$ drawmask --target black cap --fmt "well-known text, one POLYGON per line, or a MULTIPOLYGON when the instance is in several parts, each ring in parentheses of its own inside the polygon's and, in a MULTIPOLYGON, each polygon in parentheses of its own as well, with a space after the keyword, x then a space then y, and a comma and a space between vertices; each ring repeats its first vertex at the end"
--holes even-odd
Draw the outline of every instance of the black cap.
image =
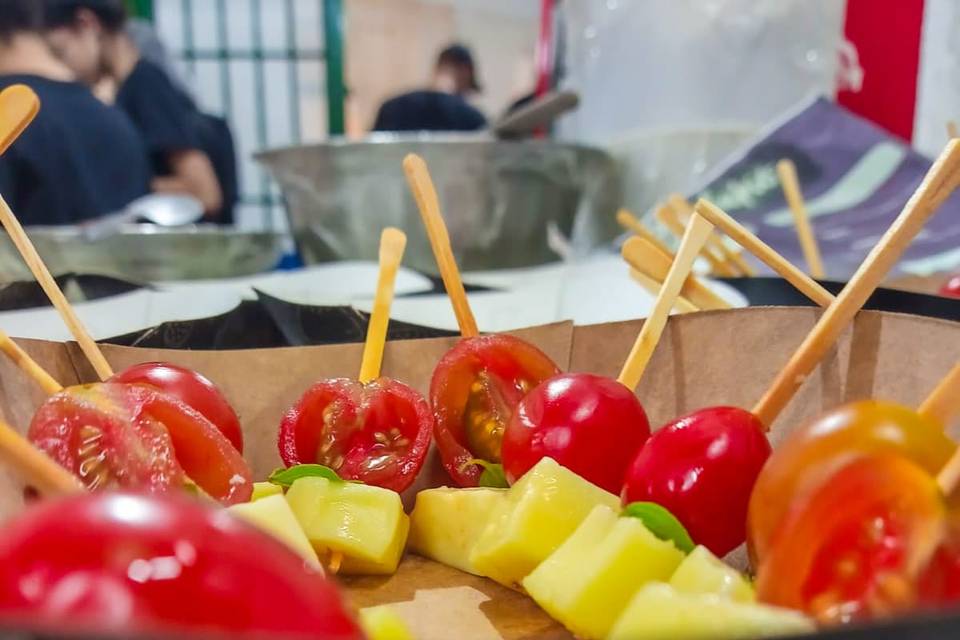
POLYGON ((478 83, 475 64, 472 54, 469 48, 461 44, 452 44, 441 51, 437 60, 437 65, 448 64, 463 67, 469 71, 470 77, 470 88, 477 92, 482 91, 482 86, 478 83))
POLYGON ((115 30, 122 28, 127 16, 124 0, 43 0, 46 26, 51 27, 67 26, 73 23, 75 14, 78 9, 86 9, 95 13, 108 29, 115 30))

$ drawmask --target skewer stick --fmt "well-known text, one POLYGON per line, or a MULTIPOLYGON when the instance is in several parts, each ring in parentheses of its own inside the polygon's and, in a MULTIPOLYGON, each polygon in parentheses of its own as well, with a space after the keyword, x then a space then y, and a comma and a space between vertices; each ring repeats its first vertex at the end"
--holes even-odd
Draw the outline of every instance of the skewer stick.
POLYGON ((381 368, 397 273, 406 245, 406 235, 398 229, 390 227, 382 230, 379 253, 379 274, 372 312, 369 321, 359 378, 360 382, 365 384, 371 382, 379 377, 381 368))
POLYGON ((798 349, 753 410, 762 423, 769 427, 838 338, 925 224, 960 183, 960 141, 954 140, 949 142, 901 213, 864 261, 848 284, 824 313, 798 349))
MULTIPOLYGON (((659 281, 631 267, 630 272, 630 276, 654 297, 658 296, 662 286, 662 281, 659 281)), ((677 298, 672 308, 679 313, 692 313, 702 310, 686 298, 681 295, 677 298)))
MULTIPOLYGON (((662 283, 666 278, 669 272, 672 260, 661 252, 652 244, 640 237, 635 237, 626 241, 621 249, 622 256, 629 265, 636 271, 651 278, 655 282, 662 283)), ((698 278, 691 274, 685 281, 679 295, 701 309, 728 309, 732 306, 707 286, 698 278)))
POLYGON ((5 422, 0 421, 0 458, 16 470, 29 485, 34 487, 43 494, 49 496, 66 495, 83 492, 85 489, 76 476, 54 461, 5 422))
MULTIPOLYGON (((717 254, 726 266, 730 269, 734 276, 741 275, 748 277, 756 276, 757 272, 743 257, 739 251, 732 250, 717 234, 711 233, 707 243, 709 249, 717 254)), ((694 208, 688 200, 679 194, 672 194, 668 199, 668 204, 673 207, 680 217, 681 223, 685 223, 693 212, 694 208)))
POLYGON ((693 267, 695 261, 713 228, 707 221, 695 213, 691 219, 681 242, 678 252, 651 311, 643 326, 618 378, 619 382, 634 390, 639 383, 663 332, 671 309, 693 267))
POLYGON ((946 127, 949 140, 950 139, 954 139, 960 137, 960 130, 957 125, 956 121, 951 120, 947 122, 946 127))
MULTIPOLYGON (((664 204, 657 208, 655 216, 673 235, 682 240, 685 231, 684 226, 681 222, 674 207, 668 204, 664 204)), ((725 277, 732 277, 736 275, 732 268, 712 253, 712 252, 704 250, 701 255, 710 263, 712 273, 725 277)))
POLYGON ((37 115, 40 108, 40 102, 38 97, 29 87, 22 85, 12 85, 0 92, 0 156, 4 153, 14 141, 18 138, 37 115))
POLYGON ((441 214, 438 196, 425 161, 417 154, 408 154, 402 162, 408 183, 418 207, 446 289, 451 301, 461 334, 465 338, 479 336, 477 324, 469 305, 459 271, 454 258, 447 229, 441 214))
POLYGON ((834 301, 835 296, 793 264, 788 261, 772 248, 718 207, 705 200, 700 200, 694 208, 697 212, 767 265, 815 303, 823 307, 829 306, 834 301))
POLYGON ((618 223, 625 229, 646 240, 655 246, 672 261, 675 257, 671 249, 664 243, 647 227, 635 216, 626 209, 620 209, 617 214, 616 218, 618 223))
POLYGON ((805 257, 810 275, 817 280, 826 277, 817 241, 812 228, 800 186, 795 165, 791 160, 783 159, 777 163, 776 168, 786 200, 793 215, 800 244, 805 257))
POLYGON ((64 388, 45 370, 35 361, 4 332, 0 329, 0 350, 43 389, 49 395, 54 395, 64 388))
POLYGON ((949 423, 951 419, 960 414, 960 362, 958 362, 921 404, 917 412, 925 417, 936 421, 945 426, 949 423))

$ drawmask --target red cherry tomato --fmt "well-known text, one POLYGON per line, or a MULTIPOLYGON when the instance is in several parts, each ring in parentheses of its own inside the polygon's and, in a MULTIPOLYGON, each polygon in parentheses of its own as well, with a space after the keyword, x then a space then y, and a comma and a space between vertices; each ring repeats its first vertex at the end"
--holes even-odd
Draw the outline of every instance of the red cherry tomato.
POLYGON ((323 380, 312 387, 285 416, 280 427, 278 442, 281 457, 287 466, 308 463, 318 463, 330 467, 342 477, 401 492, 411 485, 422 466, 429 446, 433 424, 428 404, 420 394, 406 385, 387 377, 365 385, 350 379, 323 380))
POLYGON ((920 603, 920 577, 943 541, 947 528, 945 504, 934 478, 918 465, 898 455, 878 454, 857 458, 834 473, 828 481, 793 504, 775 535, 772 546, 761 562, 757 576, 757 595, 762 602, 802 610, 827 624, 869 620, 914 610, 920 603))
POLYGON ((944 284, 939 293, 943 296, 960 298, 960 275, 956 275, 952 277, 944 284))
POLYGON ((197 411, 214 424, 239 452, 243 453, 243 437, 240 422, 237 415, 220 390, 206 377, 195 371, 169 363, 161 362, 150 362, 135 365, 115 375, 110 381, 119 383, 145 384, 155 387, 179 399, 197 411))
POLYGON ((200 414, 177 399, 147 386, 111 383, 104 383, 68 388, 47 400, 34 415, 27 437, 61 464, 78 475, 88 488, 122 487, 153 492, 162 492, 182 488, 188 476, 211 497, 225 504, 248 501, 252 492, 252 473, 243 458, 224 436, 200 414))
POLYGON ((541 383, 521 401, 506 429, 503 439, 503 464, 508 481, 513 483, 544 457, 549 457, 594 484, 613 493, 619 493, 630 462, 650 436, 649 422, 641 404, 632 391, 613 379, 589 374, 561 374, 541 383))
POLYGON ((114 633, 127 637, 195 632, 269 636, 291 635, 342 640, 360 640, 362 634, 334 585, 284 546, 220 510, 213 510, 187 498, 101 493, 42 503, 6 527, 0 536, 0 616, 4 625, 26 625, 77 632, 114 633))
POLYGON ((462 340, 441 359, 434 372, 431 384, 430 397, 435 419, 434 434, 443 464, 453 480, 461 487, 477 486, 482 469, 469 461, 479 459, 495 463, 501 461, 501 446, 504 430, 516 406, 529 390, 560 371, 550 358, 529 343, 509 335, 491 335, 462 340))
POLYGON ((654 433, 633 461, 626 476, 622 494, 624 503, 643 501, 654 502, 666 508, 680 520, 695 541, 722 558, 745 541, 748 503, 754 483, 772 449, 758 419, 748 411, 731 407, 717 407, 699 411, 677 420, 654 433))

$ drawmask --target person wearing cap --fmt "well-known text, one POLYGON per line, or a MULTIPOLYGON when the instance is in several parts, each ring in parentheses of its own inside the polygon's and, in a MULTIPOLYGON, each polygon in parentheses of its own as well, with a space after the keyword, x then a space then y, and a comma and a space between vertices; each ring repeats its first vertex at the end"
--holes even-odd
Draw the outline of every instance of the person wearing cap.
POLYGON ((53 55, 44 39, 42 29, 42 6, 35 0, 0 0, 0 90, 18 84, 27 85, 40 97, 41 108, 35 120, 0 158, 0 192, 24 225, 60 225, 77 223, 121 210, 131 202, 149 192, 150 169, 145 146, 126 114, 99 101, 86 86, 77 82, 74 73, 53 55))
MULTIPOLYGON (((146 143, 154 174, 151 188, 156 192, 190 194, 201 203, 208 219, 222 221, 224 216, 229 216, 234 194, 225 192, 226 183, 220 179, 212 157, 217 150, 211 143, 210 121, 201 114, 190 97, 176 86, 165 71, 143 56, 127 30, 127 14, 122 0, 44 0, 47 40, 62 60, 88 85, 95 86, 106 78, 116 85, 115 104, 129 115, 146 143)), ((232 140, 228 152, 232 157, 232 140)))
POLYGON ((389 99, 380 107, 373 129, 379 131, 473 131, 485 128, 488 122, 480 111, 468 103, 467 96, 481 90, 471 52, 464 45, 454 44, 442 50, 437 59, 432 87, 427 90, 414 91, 389 99))

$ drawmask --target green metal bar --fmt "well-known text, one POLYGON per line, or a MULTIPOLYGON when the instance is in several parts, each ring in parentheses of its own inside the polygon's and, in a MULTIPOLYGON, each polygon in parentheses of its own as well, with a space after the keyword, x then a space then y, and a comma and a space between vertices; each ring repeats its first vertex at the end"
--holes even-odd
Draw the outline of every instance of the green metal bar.
POLYGON ((153 0, 126 0, 127 9, 130 15, 152 21, 154 18, 153 0))
POLYGON ((200 49, 184 50, 182 54, 183 59, 198 60, 320 60, 326 59, 323 50, 304 50, 300 51, 288 50, 264 50, 260 51, 254 50, 215 48, 217 49, 200 49))
POLYGON ((289 44, 288 80, 290 93, 289 99, 290 105, 290 118, 291 130, 294 142, 302 141, 300 105, 300 86, 298 73, 300 56, 298 50, 295 10, 293 0, 285 0, 287 40, 289 44))
MULTIPOLYGON (((181 0, 182 27, 184 36, 184 48, 185 52, 190 52, 194 50, 195 43, 193 31, 192 14, 192 0, 181 0)), ((189 57, 186 57, 189 63, 191 73, 194 73, 196 69, 195 60, 189 57)))
MULTIPOLYGON (((227 12, 226 5, 226 0, 217 0, 218 40, 223 57, 219 63, 221 97, 225 116, 229 119, 232 114, 232 103, 233 93, 228 61, 234 56, 228 54, 227 12)), ((193 59, 198 59, 198 51, 192 51, 193 59)))
POLYGON ((345 130, 344 104, 346 97, 346 88, 344 82, 343 23, 343 13, 342 0, 323 0, 323 12, 326 58, 326 84, 328 103, 328 135, 342 135, 345 130))
MULTIPOLYGON (((256 54, 253 61, 254 71, 254 98, 256 106, 257 122, 257 144, 259 149, 265 149, 268 143, 267 110, 265 91, 265 76, 264 61, 262 56, 263 48, 263 36, 261 22, 261 0, 251 0, 252 23, 252 35, 253 49, 256 54)), ((263 195, 270 192, 270 181, 265 171, 260 170, 260 190, 263 195)), ((268 207, 263 209, 264 228, 272 228, 272 213, 268 207)))

